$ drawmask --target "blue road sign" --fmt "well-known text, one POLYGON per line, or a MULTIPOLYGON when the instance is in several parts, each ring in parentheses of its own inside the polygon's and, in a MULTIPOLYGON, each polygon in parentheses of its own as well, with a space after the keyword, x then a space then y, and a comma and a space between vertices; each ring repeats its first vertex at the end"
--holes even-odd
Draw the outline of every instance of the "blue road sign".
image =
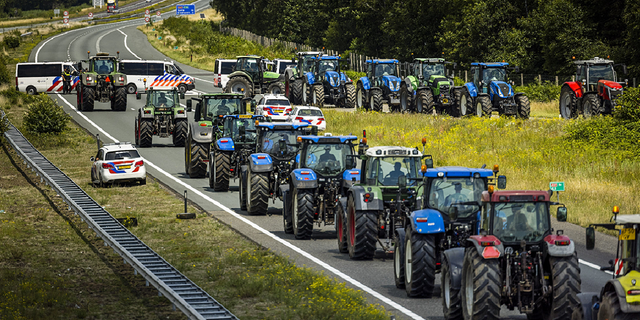
POLYGON ((176 15, 191 15, 195 14, 195 5, 191 4, 186 4, 188 5, 176 5, 176 15))

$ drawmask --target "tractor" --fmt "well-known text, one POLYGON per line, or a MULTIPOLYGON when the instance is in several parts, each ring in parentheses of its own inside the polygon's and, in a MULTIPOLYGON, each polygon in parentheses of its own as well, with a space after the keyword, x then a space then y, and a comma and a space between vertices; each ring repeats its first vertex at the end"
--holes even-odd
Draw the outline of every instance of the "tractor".
MULTIPOLYGON (((565 222, 567 217, 567 208, 562 204, 550 201, 553 191, 510 190, 506 191, 494 191, 491 185, 488 190, 482 193, 482 210, 479 220, 480 234, 469 236, 466 241, 463 261, 448 261, 452 268, 449 276, 450 286, 448 291, 449 309, 450 318, 460 318, 460 312, 464 319, 499 319, 501 306, 526 314, 528 319, 569 319, 574 309, 578 307, 577 295, 581 290, 580 270, 574 242, 560 230, 553 231, 551 224, 550 205, 559 205, 556 216, 558 221, 565 222)), ((455 210, 449 216, 454 222, 457 218, 455 210)))
POLYGON ((479 117, 486 116, 490 116, 493 111, 497 111, 501 115, 515 116, 522 119, 528 119, 530 114, 530 103, 528 98, 524 93, 518 92, 514 92, 513 83, 508 81, 507 73, 509 64, 504 62, 499 62, 479 63, 471 63, 470 72, 472 76, 472 82, 465 83, 459 100, 460 116, 471 115, 475 115, 479 117))
POLYGON ((234 67, 234 71, 229 75, 229 79, 224 89, 224 93, 235 93, 244 94, 245 97, 251 98, 258 94, 264 94, 268 93, 275 94, 284 94, 284 84, 280 74, 271 71, 267 71, 267 65, 264 57, 253 55, 248 56, 239 56, 234 67))
POLYGON ((346 195, 346 191, 356 182, 360 181, 360 171, 354 168, 355 161, 352 141, 357 140, 357 136, 332 136, 326 133, 325 136, 300 136, 296 139, 301 144, 299 155, 295 167, 290 174, 289 183, 280 186, 283 196, 283 222, 285 233, 293 233, 296 239, 310 239, 313 231, 313 224, 335 225, 338 234, 344 233, 343 225, 344 209, 339 200, 346 195))
MULTIPOLYGON (((405 289, 407 296, 416 297, 432 296, 435 284, 435 275, 439 272, 446 274, 450 269, 449 265, 443 261, 456 256, 461 263, 464 252, 464 243, 469 236, 478 234, 478 217, 480 210, 481 193, 497 183, 500 189, 506 188, 506 176, 497 176, 499 168, 496 164, 492 170, 483 168, 445 167, 425 169, 417 195, 422 201, 416 205, 414 211, 407 211, 400 215, 401 219, 399 225, 394 231, 394 276, 396 288, 405 289), (458 220, 453 221, 450 217, 453 210, 457 211, 458 220)), ((448 283, 442 281, 442 288, 448 288, 448 283)), ((443 297, 449 291, 443 290, 443 297)))
POLYGON ((202 178, 206 176, 209 159, 209 151, 211 143, 222 137, 224 116, 229 115, 234 115, 247 114, 250 107, 252 111, 255 107, 255 101, 250 98, 245 98, 242 94, 228 93, 220 93, 216 94, 205 94, 198 97, 187 100, 187 112, 193 111, 193 99, 196 103, 193 122, 189 123, 185 148, 185 172, 192 178, 202 178))
POLYGON ((391 111, 399 111, 400 105, 400 89, 401 81, 398 60, 392 59, 377 59, 373 60, 366 60, 366 76, 358 79, 356 91, 356 107, 381 112, 383 109, 383 103, 387 103, 391 111))
POLYGON ((602 114, 608 114, 612 113, 616 105, 616 100, 623 92, 623 84, 627 84, 628 81, 622 82, 617 82, 617 76, 614 66, 621 66, 626 74, 626 66, 623 64, 614 64, 614 61, 596 57, 590 60, 578 60, 573 62, 576 64, 576 81, 565 82, 562 86, 561 90, 559 106, 559 111, 562 118, 567 119, 575 118, 581 113, 585 118, 602 114))
POLYGON ((127 101, 127 95, 126 86, 128 82, 125 74, 118 72, 117 67, 118 66, 119 52, 116 57, 108 55, 110 53, 97 53, 96 56, 90 57, 90 52, 88 51, 88 60, 84 60, 80 63, 88 67, 80 69, 80 78, 81 84, 76 86, 77 91, 77 106, 80 111, 92 111, 96 100, 103 103, 110 102, 112 110, 119 111, 126 111, 127 101))
POLYGON ((297 62, 296 59, 291 60, 298 63, 295 67, 286 69, 284 73, 285 77, 285 94, 292 104, 297 105, 301 105, 303 100, 303 75, 311 71, 311 69, 314 64, 313 58, 320 56, 324 53, 321 52, 297 52, 297 62))
POLYGON ((452 79, 446 78, 447 70, 446 65, 448 62, 441 58, 415 58, 413 62, 407 70, 409 75, 402 81, 400 92, 400 109, 404 112, 411 111, 419 113, 423 113, 432 114, 434 111, 439 114, 444 113, 454 116, 460 117, 459 100, 461 92, 461 87, 455 87, 452 79))
POLYGON ((610 259, 609 266, 601 267, 601 270, 613 272, 613 278, 607 282, 600 292, 589 292, 577 294, 581 304, 573 311, 572 320, 595 320, 599 319, 622 320, 640 319, 640 283, 636 283, 640 276, 640 260, 638 259, 640 248, 638 244, 640 225, 640 214, 626 215, 619 215, 619 206, 613 206, 613 223, 593 224, 586 229, 586 250, 593 250, 595 246, 595 227, 598 227, 618 232, 618 241, 615 261, 610 259))
POLYGON ((261 122, 256 125, 257 143, 255 152, 250 155, 248 163, 240 166, 239 200, 241 210, 245 210, 252 215, 268 213, 268 201, 270 197, 274 202, 276 198, 282 200, 282 190, 280 186, 288 184, 290 175, 295 165, 295 158, 298 152, 299 145, 297 141, 297 136, 308 135, 313 128, 318 128, 305 123, 269 123, 261 122))
POLYGON ((234 180, 239 177, 240 167, 248 162, 249 155, 255 151, 257 143, 255 121, 265 121, 265 117, 247 114, 237 115, 225 116, 223 122, 222 137, 213 142, 210 147, 209 162, 209 186, 215 191, 227 191, 229 188, 229 180, 233 178, 234 180))
POLYGON ((355 87, 352 80, 344 73, 340 71, 340 63, 341 57, 331 56, 319 56, 311 58, 313 65, 310 71, 304 74, 303 81, 303 98, 302 100, 304 105, 311 105, 322 108, 327 99, 337 107, 353 108, 355 105, 355 87))
MULTIPOLYGON (((146 91, 147 100, 144 107, 139 109, 135 121, 135 141, 137 146, 144 147, 151 147, 152 143, 152 137, 156 135, 162 138, 172 136, 174 146, 181 147, 185 145, 188 129, 188 120, 185 108, 180 105, 180 98, 184 99, 184 93, 179 93, 177 88, 169 90, 156 90, 151 88, 146 91)), ((142 94, 137 93, 135 98, 140 99, 142 94)))

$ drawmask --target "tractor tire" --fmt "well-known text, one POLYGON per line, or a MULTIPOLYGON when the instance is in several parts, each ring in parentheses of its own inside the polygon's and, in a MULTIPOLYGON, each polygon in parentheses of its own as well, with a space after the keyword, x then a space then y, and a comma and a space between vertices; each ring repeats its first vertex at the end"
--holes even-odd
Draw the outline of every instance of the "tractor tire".
POLYGON ((377 212, 355 210, 355 205, 353 196, 349 196, 347 211, 347 236, 348 250, 350 258, 356 260, 372 259, 375 253, 377 237, 377 212))
POLYGON ((229 153, 218 151, 220 152, 215 152, 213 159, 210 159, 211 166, 211 170, 209 172, 209 186, 215 191, 228 191, 229 187, 230 165, 231 160, 229 153))
POLYGON ((406 278, 405 269, 405 248, 402 248, 405 244, 403 240, 399 238, 397 234, 394 237, 394 279, 396 288, 401 289, 405 289, 405 276, 406 278))
POLYGON ((129 94, 136 94, 137 92, 137 86, 135 84, 131 83, 126 86, 128 95, 129 94))
POLYGON ((612 292, 607 292, 603 295, 603 299, 600 303, 600 308, 598 311, 598 319, 617 320, 628 320, 637 319, 640 317, 640 313, 624 313, 621 309, 619 298, 615 292, 611 291, 612 292))
POLYGON ((433 292, 435 284, 436 262, 436 250, 435 237, 432 235, 426 235, 417 233, 410 229, 407 229, 405 244, 405 289, 408 297, 430 297, 433 292))
MULTIPOLYGON (((82 111, 82 103, 83 105, 82 97, 81 84, 79 84, 76 88, 76 105, 77 111, 82 111)), ((28 94, 28 91, 27 92, 28 94)))
POLYGON ((382 112, 383 110, 382 98, 382 94, 379 90, 375 90, 371 92, 370 102, 370 106, 371 110, 378 112, 382 112))
POLYGON ((347 84, 345 84, 345 88, 346 98, 345 102, 344 107, 351 109, 355 107, 356 105, 356 91, 355 86, 351 83, 347 84))
POLYGON ((574 255, 569 257, 550 258, 553 293, 549 304, 545 303, 539 304, 533 314, 541 314, 543 319, 548 320, 557 320, 570 318, 573 310, 580 306, 580 301, 576 295, 581 292, 581 287, 580 270, 577 257, 578 256, 574 255))
POLYGON ((453 117, 461 117, 463 113, 462 110, 462 101, 464 98, 465 104, 464 106, 465 110, 464 110, 466 114, 466 106, 467 104, 466 95, 462 90, 458 89, 459 90, 454 90, 454 101, 450 106, 449 110, 448 111, 449 115, 453 117))
POLYGON ((337 237, 337 241, 339 252, 344 253, 348 253, 347 234, 347 229, 345 213, 343 207, 340 203, 337 203, 336 215, 335 219, 336 223, 335 224, 337 237))
POLYGON ((490 100, 489 96, 479 96, 481 97, 477 97, 476 102, 475 115, 479 117, 483 117, 485 116, 489 117, 491 116, 492 108, 491 100, 490 100))
POLYGON ((589 118, 592 116, 596 116, 602 114, 600 101, 597 94, 585 94, 582 100, 583 114, 584 118, 589 118))
POLYGON ((224 93, 243 93, 245 98, 246 97, 250 98, 253 97, 253 87, 249 80, 244 77, 238 76, 232 78, 228 80, 227 84, 224 89, 224 93))
POLYGON ((284 94, 285 92, 284 84, 278 81, 275 82, 269 85, 267 90, 269 94, 284 94))
POLYGON ((325 100, 324 93, 324 88, 322 84, 318 85, 314 85, 313 88, 312 98, 313 106, 315 106, 319 108, 323 108, 324 106, 324 98, 325 100))
POLYGON ((307 240, 311 238, 313 230, 314 210, 314 206, 313 191, 306 189, 298 190, 300 189, 295 189, 292 195, 292 211, 293 231, 296 239, 301 240, 307 240))
MULTIPOLYGON (((584 310, 583 309, 581 305, 580 305, 572 312, 571 316, 571 320, 585 320, 585 319, 589 320, 591 318, 585 318, 584 310)), ((639 316, 640 318, 640 315, 638 315, 639 316)))
POLYGON ((433 93, 428 89, 426 90, 421 90, 417 93, 416 100, 416 109, 418 113, 433 114, 434 109, 435 105, 433 97, 433 93))
POLYGON ((500 319, 501 300, 501 273, 499 259, 485 259, 479 255, 475 247, 466 248, 463 266, 461 284, 462 312, 465 320, 469 320, 500 319))
POLYGON ((139 146, 143 148, 151 147, 152 145, 153 127, 153 123, 151 119, 141 119, 139 126, 139 146))
POLYGON ((368 111, 369 109, 369 105, 366 101, 366 93, 363 87, 362 83, 358 83, 356 91, 356 108, 361 109, 359 108, 363 108, 368 111))
POLYGON ((209 159, 208 158, 208 149, 206 144, 201 144, 197 142, 193 141, 192 137, 189 137, 185 146, 187 173, 190 178, 201 178, 205 177, 207 170, 207 166, 205 160, 209 159))
POLYGON ((298 79, 294 80, 291 88, 293 100, 291 101, 293 105, 298 105, 302 104, 302 98, 303 94, 302 90, 303 88, 303 84, 302 79, 298 79))
POLYGON ((451 281, 451 269, 446 255, 442 255, 441 274, 441 288, 442 296, 443 312, 445 319, 462 319, 462 309, 460 288, 453 288, 451 281))
POLYGON ((139 126, 140 120, 137 116, 134 122, 134 135, 135 145, 138 146, 139 146, 140 136, 139 126))
POLYGON ((412 95, 407 88, 406 84, 402 83, 400 90, 400 112, 405 113, 413 111, 412 99, 412 95))
POLYGON ((174 131, 172 137, 173 143, 175 147, 184 147, 186 142, 188 131, 188 124, 187 119, 177 119, 176 121, 175 119, 175 124, 174 131))
POLYGON ((292 213, 292 198, 291 193, 293 189, 292 185, 287 192, 283 196, 283 207, 282 211, 283 223, 283 229, 286 234, 294 234, 293 222, 292 213))
POLYGON ((530 113, 530 102, 527 96, 523 95, 519 95, 514 98, 517 106, 517 118, 524 119, 529 119, 530 113))
POLYGON ((561 117, 566 120, 573 119, 577 118, 578 114, 577 105, 577 99, 574 92, 569 86, 564 86, 561 91, 559 105, 559 112, 561 117))
POLYGON ((123 86, 116 89, 115 92, 113 100, 114 102, 113 106, 115 111, 126 111, 127 103, 127 94, 126 87, 123 86))
POLYGON ((467 89, 464 89, 462 93, 461 94, 459 105, 459 111, 460 109, 459 115, 460 117, 464 117, 468 115, 473 115, 474 113, 473 102, 472 96, 471 98, 470 94, 467 89))
POLYGON ((82 111, 93 111, 94 108, 95 90, 94 88, 86 86, 82 88, 82 111))
POLYGON ((312 98, 311 94, 313 93, 312 90, 312 86, 308 84, 305 82, 303 82, 302 87, 302 105, 309 106, 312 104, 312 98))
POLYGON ((242 168, 239 174, 239 189, 238 191, 240 207, 241 210, 246 211, 246 201, 247 203, 246 196, 246 183, 247 185, 246 178, 247 174, 242 172, 242 168))
POLYGON ((268 173, 255 173, 248 169, 245 189, 246 187, 246 204, 247 212, 251 215, 266 214, 268 209, 269 185, 269 180, 268 173))

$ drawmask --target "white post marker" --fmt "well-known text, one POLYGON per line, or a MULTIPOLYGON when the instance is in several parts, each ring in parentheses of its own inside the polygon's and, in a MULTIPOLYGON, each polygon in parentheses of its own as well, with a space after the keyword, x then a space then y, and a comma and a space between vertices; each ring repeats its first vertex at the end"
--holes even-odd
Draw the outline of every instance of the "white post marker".
POLYGON ((91 19, 93 19, 93 13, 91 12, 88 13, 88 18, 91 19))

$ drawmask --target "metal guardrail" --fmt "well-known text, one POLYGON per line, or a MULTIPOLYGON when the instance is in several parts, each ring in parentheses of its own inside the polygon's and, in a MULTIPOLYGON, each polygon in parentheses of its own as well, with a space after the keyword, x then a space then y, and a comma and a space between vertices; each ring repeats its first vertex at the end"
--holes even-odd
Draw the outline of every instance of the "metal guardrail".
MULTIPOLYGON (((124 264, 130 264, 134 269, 134 273, 142 275, 146 280, 147 287, 150 283, 159 291, 159 295, 168 298, 173 304, 174 309, 178 308, 191 319, 238 319, 206 292, 172 266, 159 255, 141 241, 90 197, 75 183, 37 150, 33 146, 14 126, 7 121, 9 129, 4 135, 26 165, 57 193, 75 214, 80 216, 83 221, 109 246, 124 259, 124 264)), ((0 114, 0 121, 4 120, 4 114, 0 114)))

